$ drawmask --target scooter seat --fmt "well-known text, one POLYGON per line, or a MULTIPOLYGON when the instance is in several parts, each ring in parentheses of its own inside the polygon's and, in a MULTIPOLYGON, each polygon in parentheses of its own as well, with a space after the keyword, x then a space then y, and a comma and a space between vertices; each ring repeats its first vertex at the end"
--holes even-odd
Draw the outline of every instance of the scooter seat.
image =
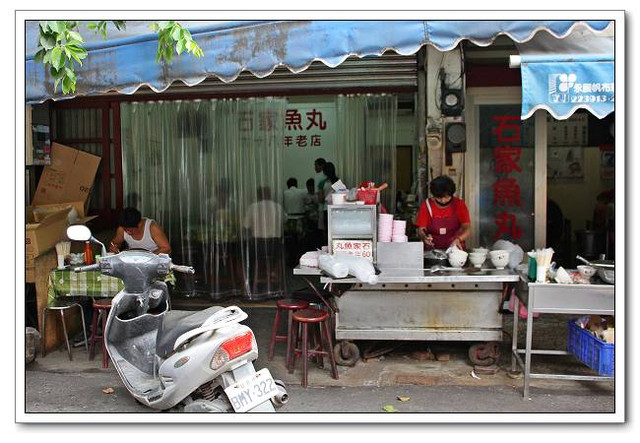
POLYGON ((158 329, 156 340, 156 353, 160 358, 164 358, 173 351, 174 344, 179 337, 190 330, 198 328, 212 315, 223 308, 219 306, 214 306, 204 310, 196 312, 190 311, 168 311, 163 317, 158 329))

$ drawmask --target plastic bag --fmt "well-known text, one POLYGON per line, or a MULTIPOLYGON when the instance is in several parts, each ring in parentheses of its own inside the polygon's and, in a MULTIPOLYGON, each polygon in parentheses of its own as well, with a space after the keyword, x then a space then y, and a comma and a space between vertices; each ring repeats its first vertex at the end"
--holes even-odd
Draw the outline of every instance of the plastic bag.
POLYGON ((325 253, 320 253, 318 256, 318 265, 320 269, 326 272, 330 275, 335 278, 345 278, 349 273, 349 268, 347 264, 339 261, 335 258, 329 254, 325 253))
POLYGON ((348 273, 352 275, 362 282, 374 285, 379 281, 372 263, 365 258, 352 256, 345 253, 337 253, 335 257, 337 261, 346 264, 348 267, 348 273))
POLYGON ((515 269, 523 261, 524 255, 524 250, 518 245, 513 243, 506 240, 497 240, 493 245, 492 250, 507 250, 509 253, 509 261, 507 265, 510 268, 515 269))

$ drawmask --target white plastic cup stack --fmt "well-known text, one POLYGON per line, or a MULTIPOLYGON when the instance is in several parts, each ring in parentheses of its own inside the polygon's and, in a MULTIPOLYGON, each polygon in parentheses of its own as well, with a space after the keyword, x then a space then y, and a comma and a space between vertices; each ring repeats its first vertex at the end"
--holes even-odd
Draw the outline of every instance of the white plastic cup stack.
POLYGON ((391 242, 393 233, 393 214, 380 214, 378 222, 378 242, 391 242))
POLYGON ((393 223, 392 238, 392 242, 408 242, 408 236, 406 236, 406 220, 394 220, 393 223))

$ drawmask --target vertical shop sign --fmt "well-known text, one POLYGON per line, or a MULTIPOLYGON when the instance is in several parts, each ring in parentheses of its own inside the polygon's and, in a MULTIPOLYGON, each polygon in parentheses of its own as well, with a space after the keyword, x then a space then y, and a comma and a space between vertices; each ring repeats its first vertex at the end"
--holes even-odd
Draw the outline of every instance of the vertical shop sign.
POLYGON ((485 245, 490 245, 497 240, 504 239, 520 245, 523 249, 528 250, 533 246, 533 207, 534 203, 533 188, 534 169, 533 140, 533 122, 521 121, 518 107, 507 105, 498 106, 481 106, 480 162, 481 175, 480 184, 481 188, 480 209, 480 240, 485 245))

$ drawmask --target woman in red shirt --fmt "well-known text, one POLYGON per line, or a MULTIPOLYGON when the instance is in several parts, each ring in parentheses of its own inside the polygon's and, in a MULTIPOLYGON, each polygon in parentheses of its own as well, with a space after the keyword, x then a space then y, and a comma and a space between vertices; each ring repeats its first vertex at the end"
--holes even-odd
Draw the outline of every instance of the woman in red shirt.
POLYGON ((449 176, 440 176, 430 181, 429 188, 432 197, 423 201, 420 207, 415 224, 419 238, 424 242, 427 249, 446 249, 454 245, 461 249, 465 248, 465 240, 471 235, 471 229, 469 212, 463 200, 453 196, 456 190, 455 184, 449 176))

